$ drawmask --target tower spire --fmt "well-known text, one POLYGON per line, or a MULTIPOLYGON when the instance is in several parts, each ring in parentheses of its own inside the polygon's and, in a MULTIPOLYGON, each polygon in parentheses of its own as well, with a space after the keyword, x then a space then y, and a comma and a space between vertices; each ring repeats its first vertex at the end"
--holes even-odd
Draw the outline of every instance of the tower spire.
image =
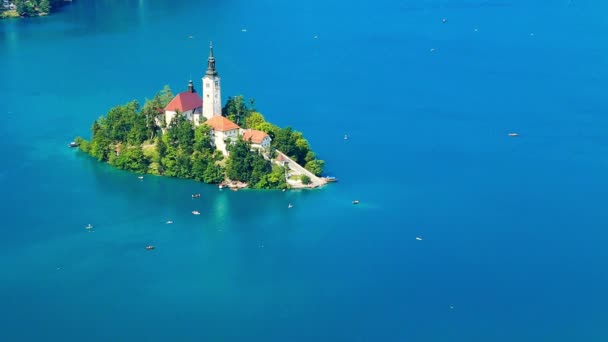
POLYGON ((211 40, 210 43, 210 50, 208 60, 208 68, 206 72, 206 75, 216 76, 218 74, 215 65, 215 59, 213 53, 213 45, 211 40))

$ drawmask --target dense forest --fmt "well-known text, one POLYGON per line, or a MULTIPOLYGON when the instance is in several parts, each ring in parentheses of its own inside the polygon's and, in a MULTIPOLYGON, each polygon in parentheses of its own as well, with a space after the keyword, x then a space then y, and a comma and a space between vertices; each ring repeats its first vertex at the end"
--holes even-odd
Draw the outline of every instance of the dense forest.
POLYGON ((318 160, 301 133, 289 127, 281 128, 265 121, 264 117, 253 108, 254 100, 246 101, 243 96, 231 97, 223 109, 224 115, 236 122, 243 128, 250 128, 265 131, 272 139, 271 149, 264 155, 259 151, 251 149, 250 143, 239 139, 228 147, 229 156, 227 157, 213 147, 209 126, 203 124, 196 127, 181 115, 176 115, 168 127, 158 127, 155 118, 162 114, 163 109, 173 97, 172 90, 167 86, 150 100, 146 100, 142 108, 137 100, 115 107, 94 122, 91 128, 92 137, 90 141, 78 137, 75 141, 82 151, 117 168, 136 172, 192 179, 207 183, 219 183, 226 180, 245 182, 252 188, 265 189, 279 189, 288 187, 285 177, 286 169, 269 161, 275 154, 274 149, 280 150, 317 175, 321 174, 324 164, 323 160, 318 160))
POLYGON ((14 11, 6 11, 2 17, 20 16, 24 17, 44 15, 49 14, 53 9, 61 6, 66 3, 64 0, 12 0, 12 2, 16 8, 14 11))

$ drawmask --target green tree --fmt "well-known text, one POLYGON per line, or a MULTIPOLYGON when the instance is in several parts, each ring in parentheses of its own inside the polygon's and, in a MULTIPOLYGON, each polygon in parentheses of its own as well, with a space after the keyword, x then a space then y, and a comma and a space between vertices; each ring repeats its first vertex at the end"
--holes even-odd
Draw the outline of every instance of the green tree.
POLYGON ((303 184, 307 185, 312 183, 312 181, 310 177, 306 175, 302 175, 300 179, 303 184))
POLYGON ((237 95, 239 96, 229 97, 226 104, 222 110, 222 115, 226 117, 239 125, 244 125, 246 129, 248 127, 245 126, 247 118, 253 110, 253 105, 254 101, 252 100, 249 101, 249 107, 243 95, 237 95))
POLYGON ((221 166, 217 165, 213 163, 208 163, 203 175, 203 180, 205 183, 209 183, 216 184, 222 182, 224 179, 224 172, 221 166))
POLYGON ((322 174, 324 165, 326 163, 322 160, 315 159, 305 164, 305 168, 317 176, 319 176, 322 174))
POLYGON ((256 112, 251 112, 250 114, 245 120, 244 128, 249 128, 259 130, 259 128, 265 121, 264 117, 260 113, 256 112))
POLYGON ((163 89, 156 95, 159 96, 159 97, 161 108, 165 108, 174 97, 173 93, 168 85, 165 85, 163 89))
POLYGON ((45 13, 50 13, 51 7, 49 0, 40 0, 38 4, 38 8, 40 12, 45 13))
POLYGON ((207 125, 199 125, 194 132, 194 150, 202 152, 206 151, 210 152, 212 151, 211 138, 211 128, 207 125))

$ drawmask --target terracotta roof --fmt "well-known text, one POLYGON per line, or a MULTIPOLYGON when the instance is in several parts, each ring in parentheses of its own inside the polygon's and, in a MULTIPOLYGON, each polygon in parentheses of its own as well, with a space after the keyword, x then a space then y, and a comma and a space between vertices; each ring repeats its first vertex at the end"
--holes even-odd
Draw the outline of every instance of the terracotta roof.
POLYGON ((243 140, 252 142, 253 143, 257 144, 261 144, 264 139, 264 138, 269 137, 269 135, 262 131, 249 129, 244 132, 243 136, 243 140))
POLYGON ((223 132, 241 128, 238 125, 226 118, 218 115, 219 116, 214 116, 210 119, 206 121, 205 120, 205 124, 211 126, 213 130, 223 132))
POLYGON ((177 94, 173 99, 165 108, 165 111, 174 111, 178 110, 178 111, 182 112, 194 109, 202 106, 202 100, 198 94, 194 92, 191 93, 187 91, 177 94))

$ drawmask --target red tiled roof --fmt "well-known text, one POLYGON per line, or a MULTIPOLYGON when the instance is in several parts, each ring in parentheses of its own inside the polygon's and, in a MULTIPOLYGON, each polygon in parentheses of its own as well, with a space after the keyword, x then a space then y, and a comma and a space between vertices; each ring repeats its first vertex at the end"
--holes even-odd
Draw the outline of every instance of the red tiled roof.
POLYGON ((219 116, 214 116, 210 119, 206 121, 205 120, 205 124, 211 126, 213 130, 223 132, 241 128, 238 125, 226 118, 218 115, 219 116))
POLYGON ((183 112, 191 110, 202 106, 202 100, 198 94, 194 92, 191 93, 187 91, 177 94, 173 99, 165 108, 165 111, 178 111, 183 112))
POLYGON ((264 139, 264 138, 269 137, 269 135, 262 131, 249 129, 244 132, 243 136, 243 140, 252 142, 253 143, 257 144, 261 144, 264 139))

